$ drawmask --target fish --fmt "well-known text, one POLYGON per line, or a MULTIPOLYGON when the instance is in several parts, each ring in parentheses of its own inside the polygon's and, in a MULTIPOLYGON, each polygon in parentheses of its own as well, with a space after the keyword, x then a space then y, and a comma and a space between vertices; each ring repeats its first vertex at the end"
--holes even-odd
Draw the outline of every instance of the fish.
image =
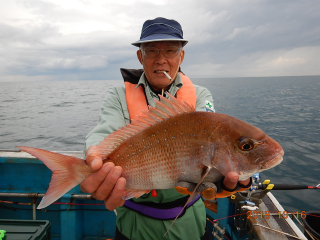
MULTIPOLYGON (((123 168, 122 177, 126 178, 126 188, 122 198, 126 200, 135 197, 137 198, 153 189, 167 189, 175 187, 178 182, 187 182, 196 183, 198 187, 201 182, 219 182, 230 170, 239 173, 239 180, 246 180, 255 173, 272 168, 281 163, 284 152, 280 144, 270 137, 260 129, 236 118, 220 113, 195 111, 194 107, 178 99, 167 93, 170 99, 161 96, 159 101, 155 99, 155 107, 149 106, 148 111, 142 111, 141 115, 121 129, 111 133, 96 146, 94 154, 102 157, 104 163, 111 162, 123 168)), ((48 189, 37 208, 45 208, 58 199, 93 173, 93 172, 83 159, 31 147, 16 146, 21 150, 34 156, 43 162, 53 173, 48 189)))

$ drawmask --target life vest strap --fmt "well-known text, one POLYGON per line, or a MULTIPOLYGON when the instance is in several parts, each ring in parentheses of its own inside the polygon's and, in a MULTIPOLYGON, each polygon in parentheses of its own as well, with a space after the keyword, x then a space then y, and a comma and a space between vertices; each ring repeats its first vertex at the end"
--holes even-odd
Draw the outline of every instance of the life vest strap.
MULTIPOLYGON (((137 119, 138 116, 142 115, 142 110, 146 111, 148 110, 148 106, 143 86, 136 87, 139 80, 139 75, 143 74, 143 70, 121 69, 122 74, 124 79, 126 91, 126 98, 129 115, 131 119, 137 119)), ((196 106, 196 99, 197 99, 195 87, 189 78, 181 72, 179 72, 181 78, 184 85, 178 90, 176 94, 176 98, 181 101, 184 101, 190 105, 194 107, 196 106)))

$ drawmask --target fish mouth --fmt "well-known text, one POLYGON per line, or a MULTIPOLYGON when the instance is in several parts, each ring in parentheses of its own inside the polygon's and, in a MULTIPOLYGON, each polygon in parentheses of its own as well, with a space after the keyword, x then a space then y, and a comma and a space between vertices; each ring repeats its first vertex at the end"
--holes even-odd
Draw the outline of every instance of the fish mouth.
POLYGON ((282 149, 274 158, 270 160, 265 162, 265 163, 261 165, 261 169, 265 170, 268 169, 272 168, 280 164, 283 160, 284 151, 282 149))
POLYGON ((252 171, 243 173, 241 171, 239 174, 239 181, 243 181, 247 179, 253 175, 253 174, 267 170, 272 168, 278 165, 283 161, 283 157, 284 151, 282 150, 272 159, 265 162, 261 164, 260 163, 260 168, 259 168, 255 170, 253 169, 252 171))

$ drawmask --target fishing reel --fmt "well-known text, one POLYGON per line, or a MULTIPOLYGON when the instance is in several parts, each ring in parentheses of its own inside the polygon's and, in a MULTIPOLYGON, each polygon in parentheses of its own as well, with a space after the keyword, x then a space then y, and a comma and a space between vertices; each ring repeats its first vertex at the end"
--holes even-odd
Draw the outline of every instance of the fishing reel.
POLYGON ((260 177, 260 173, 257 173, 252 176, 252 186, 247 190, 242 192, 238 192, 234 194, 229 197, 229 201, 237 205, 240 205, 242 209, 249 211, 253 211, 258 209, 263 197, 272 189, 274 185, 270 184, 270 180, 266 180, 262 183, 260 182, 261 178, 260 177))
POLYGON ((235 204, 234 222, 235 226, 239 232, 239 236, 243 236, 247 230, 246 228, 247 214, 249 212, 257 211, 259 209, 259 205, 262 201, 262 198, 273 188, 273 184, 269 184, 271 180, 266 180, 262 183, 260 182, 261 178, 260 177, 260 173, 257 173, 252 176, 252 186, 247 190, 242 192, 238 192, 234 194, 229 197, 229 201, 235 204))

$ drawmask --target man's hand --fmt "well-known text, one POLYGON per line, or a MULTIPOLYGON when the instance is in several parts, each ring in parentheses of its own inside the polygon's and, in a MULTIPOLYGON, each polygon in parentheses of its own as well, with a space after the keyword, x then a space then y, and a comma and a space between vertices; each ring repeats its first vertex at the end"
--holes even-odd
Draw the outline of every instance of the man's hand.
POLYGON ((87 149, 86 155, 86 162, 90 167, 95 172, 84 180, 80 185, 81 191, 90 193, 95 199, 104 201, 105 205, 108 210, 114 210, 115 208, 124 204, 125 200, 122 199, 123 194, 125 189, 126 181, 123 177, 120 177, 122 173, 122 169, 120 166, 116 166, 110 162, 103 164, 102 158, 95 153, 96 146, 92 146, 87 149))
POLYGON ((228 173, 227 173, 223 181, 223 185, 227 188, 229 189, 233 189, 237 186, 238 180, 240 184, 245 186, 250 183, 250 178, 244 181, 239 181, 239 177, 238 173, 234 172, 230 172, 228 173))
MULTIPOLYGON (((220 198, 227 197, 233 194, 233 192, 238 191, 242 189, 243 192, 243 187, 247 188, 250 182, 250 178, 244 181, 238 181, 239 179, 239 175, 235 172, 231 172, 227 173, 222 183, 217 183, 217 187, 214 183, 208 182, 202 182, 196 191, 202 194, 203 197, 210 200, 216 198, 214 197, 220 198), (218 193, 217 195, 217 191, 218 189, 218 193)), ((176 185, 175 189, 179 192, 183 194, 191 194, 196 186, 196 184, 195 183, 185 182, 178 182, 176 185)))

